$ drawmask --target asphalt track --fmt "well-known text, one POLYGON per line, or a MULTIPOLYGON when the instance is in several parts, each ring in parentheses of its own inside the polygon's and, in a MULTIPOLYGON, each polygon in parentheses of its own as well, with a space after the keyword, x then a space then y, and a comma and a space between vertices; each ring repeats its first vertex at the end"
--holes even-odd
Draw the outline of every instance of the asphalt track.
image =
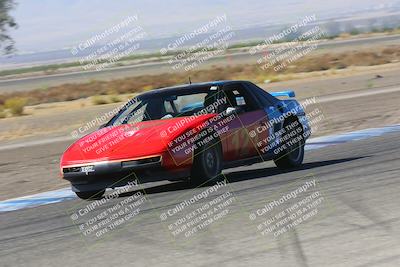
MULTIPOLYGON (((68 83, 81 83, 93 80, 108 80, 150 74, 170 73, 174 71, 168 62, 152 62, 126 66, 117 67, 98 71, 80 71, 68 73, 14 79, 0 80, 0 93, 19 91, 25 91, 68 83)), ((400 35, 391 35, 387 36, 382 36, 345 40, 322 41, 318 46, 318 50, 322 51, 334 48, 336 52, 342 49, 352 48, 357 49, 377 45, 397 45, 400 39, 400 35)), ((229 57, 225 55, 213 57, 202 65, 203 68, 209 68, 215 65, 222 65, 250 64, 254 64, 264 52, 262 51, 251 56, 248 52, 240 52, 229 55, 229 57)))
MULTIPOLYGON (((182 234, 174 235, 169 229, 174 222, 207 203, 211 197, 201 199, 165 220, 159 218, 183 201, 208 190, 212 185, 191 189, 183 183, 169 183, 153 185, 143 191, 134 191, 120 195, 82 216, 82 220, 88 222, 90 218, 136 196, 140 192, 145 198, 145 202, 139 205, 140 211, 124 223, 99 237, 85 235, 80 230, 74 215, 85 209, 90 202, 75 200, 0 214, 0 266, 294 266, 400 266, 400 214, 399 209, 400 175, 400 133, 396 132, 373 138, 325 147, 307 152, 304 167, 300 170, 284 172, 267 163, 233 169, 225 173, 228 184, 213 192, 213 197, 229 194, 233 201, 224 207, 229 211, 224 217, 214 217, 215 221, 187 238, 182 234), (324 198, 318 205, 316 214, 276 237, 271 233, 263 236, 258 229, 260 222, 267 218, 260 216, 253 220, 249 218, 267 204, 314 180, 316 184, 309 192, 317 193, 324 198)), ((289 208, 299 202, 301 196, 283 202, 281 208, 289 208)))

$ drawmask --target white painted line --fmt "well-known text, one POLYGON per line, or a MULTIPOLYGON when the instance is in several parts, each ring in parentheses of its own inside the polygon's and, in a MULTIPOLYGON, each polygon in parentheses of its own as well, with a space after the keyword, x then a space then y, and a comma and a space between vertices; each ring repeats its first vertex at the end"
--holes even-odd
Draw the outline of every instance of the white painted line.
POLYGON ((322 103, 341 100, 349 99, 354 98, 358 98, 368 96, 384 94, 391 93, 396 93, 400 91, 400 87, 396 86, 398 87, 390 87, 378 89, 377 88, 367 89, 362 91, 354 92, 346 92, 339 94, 317 97, 317 103, 322 103))
POLYGON ((391 125, 393 126, 388 126, 380 128, 375 128, 367 129, 346 133, 328 136, 318 137, 307 140, 306 150, 310 150, 317 149, 328 146, 351 141, 355 141, 373 137, 380 136, 386 133, 396 132, 400 132, 400 125, 391 125))
POLYGON ((11 199, 0 202, 0 212, 11 211, 27 208, 39 206, 49 204, 61 202, 67 200, 75 199, 76 197, 75 193, 69 188, 64 188, 58 190, 46 192, 41 193, 22 197, 11 199))
POLYGON ((37 140, 33 141, 29 141, 13 144, 0 146, 0 151, 5 150, 10 150, 19 148, 26 147, 41 145, 52 144, 50 143, 69 141, 74 141, 78 139, 71 136, 63 136, 61 137, 57 137, 45 139, 37 140))

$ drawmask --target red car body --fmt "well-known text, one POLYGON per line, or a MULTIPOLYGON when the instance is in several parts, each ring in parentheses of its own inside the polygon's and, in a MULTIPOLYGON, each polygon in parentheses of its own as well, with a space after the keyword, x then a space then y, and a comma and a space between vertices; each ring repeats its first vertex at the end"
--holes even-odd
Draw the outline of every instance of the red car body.
MULTIPOLYGON (((196 145, 199 141, 199 135, 206 136, 200 138, 206 139, 210 136, 214 136, 220 148, 223 167, 238 166, 252 162, 274 158, 267 153, 261 153, 255 144, 261 140, 267 140, 271 133, 271 126, 266 125, 271 118, 266 108, 260 105, 258 107, 243 113, 220 117, 218 112, 191 116, 173 117, 165 119, 159 119, 107 126, 83 137, 72 144, 64 153, 61 159, 60 168, 62 177, 70 181, 74 192, 88 192, 92 193, 107 188, 112 188, 124 185, 131 180, 136 179, 142 182, 165 180, 180 180, 190 178, 196 154, 196 145), (249 138, 249 132, 258 132, 254 138, 249 138)), ((205 88, 212 88, 217 86, 234 84, 239 82, 218 82, 209 84, 190 85, 188 90, 194 88, 202 92, 198 87, 205 88)), ((183 88, 173 88, 168 90, 182 92, 183 88)), ((153 94, 157 96, 156 90, 153 94)), ((242 85, 244 89, 246 84, 242 85)))

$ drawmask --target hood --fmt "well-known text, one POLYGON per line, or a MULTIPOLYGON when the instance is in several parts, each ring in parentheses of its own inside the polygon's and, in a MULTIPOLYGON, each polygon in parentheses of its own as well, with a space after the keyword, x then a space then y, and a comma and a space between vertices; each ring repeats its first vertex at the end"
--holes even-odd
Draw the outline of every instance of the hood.
POLYGON ((105 127, 83 137, 71 145, 64 153, 61 160, 61 166, 91 162, 126 159, 160 154, 166 151, 168 143, 187 130, 197 126, 214 115, 212 113, 195 117, 185 117, 141 122, 133 124, 105 127))

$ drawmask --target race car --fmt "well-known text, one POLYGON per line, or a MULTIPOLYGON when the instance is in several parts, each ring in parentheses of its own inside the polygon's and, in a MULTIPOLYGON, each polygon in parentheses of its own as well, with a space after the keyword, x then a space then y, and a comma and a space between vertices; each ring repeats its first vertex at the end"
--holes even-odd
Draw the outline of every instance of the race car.
POLYGON ((211 82, 182 85, 149 91, 135 97, 122 106, 108 122, 95 131, 77 140, 63 153, 60 163, 61 178, 68 180, 77 196, 83 199, 93 199, 102 197, 106 189, 121 187, 133 181, 144 183, 164 180, 177 181, 187 181, 197 185, 221 179, 221 173, 223 169, 252 164, 273 159, 278 167, 287 169, 300 166, 303 162, 305 141, 312 133, 303 107, 294 98, 294 91, 269 93, 248 81, 215 81, 211 82))

